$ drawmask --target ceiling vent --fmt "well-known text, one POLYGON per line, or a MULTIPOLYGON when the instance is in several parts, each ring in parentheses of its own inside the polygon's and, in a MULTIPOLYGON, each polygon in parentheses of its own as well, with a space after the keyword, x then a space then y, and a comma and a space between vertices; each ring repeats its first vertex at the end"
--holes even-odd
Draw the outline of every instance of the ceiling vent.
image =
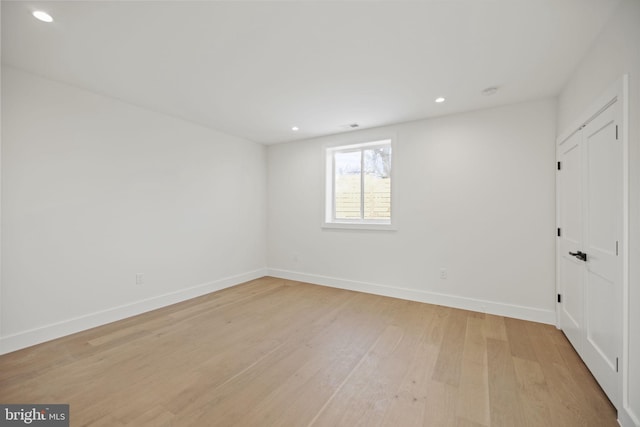
POLYGON ((494 86, 492 86, 484 89, 481 93, 485 96, 489 96, 493 95, 498 92, 498 87, 494 86))

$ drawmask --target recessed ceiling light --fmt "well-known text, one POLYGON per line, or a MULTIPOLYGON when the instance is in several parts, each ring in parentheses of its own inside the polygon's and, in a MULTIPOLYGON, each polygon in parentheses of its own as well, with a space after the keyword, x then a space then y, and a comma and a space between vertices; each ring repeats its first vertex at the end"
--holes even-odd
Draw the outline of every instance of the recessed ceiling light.
POLYGON ((34 11, 32 14, 35 18, 41 21, 49 23, 54 21, 53 20, 52 16, 47 13, 43 11, 34 11))
POLYGON ((437 103, 441 103, 445 101, 445 98, 443 97, 439 97, 435 99, 436 104, 437 103))
POLYGON ((494 86, 486 88, 482 91, 482 95, 487 96, 493 95, 498 91, 498 87, 494 86))
POLYGON ((293 131, 298 131, 299 129, 299 127, 295 126, 294 126, 290 129, 293 131))

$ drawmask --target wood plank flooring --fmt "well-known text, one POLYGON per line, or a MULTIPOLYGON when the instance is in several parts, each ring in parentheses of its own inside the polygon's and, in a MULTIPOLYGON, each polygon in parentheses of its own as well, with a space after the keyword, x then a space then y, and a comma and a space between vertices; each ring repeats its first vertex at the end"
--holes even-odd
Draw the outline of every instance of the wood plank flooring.
POLYGON ((267 277, 185 302, 6 355, 0 357, 0 403, 69 403, 72 426, 452 426, 460 427, 485 426, 617 426, 615 410, 561 332, 553 326, 267 277))

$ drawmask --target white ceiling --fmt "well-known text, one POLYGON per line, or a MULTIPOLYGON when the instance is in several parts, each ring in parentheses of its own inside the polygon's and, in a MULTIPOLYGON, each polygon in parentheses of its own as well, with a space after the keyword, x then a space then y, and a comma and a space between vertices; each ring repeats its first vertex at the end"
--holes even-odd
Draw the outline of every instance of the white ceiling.
POLYGON ((384 2, 283 2, 143 1, 139 2, 51 1, 2 1, 2 62, 16 67, 265 144, 275 143, 346 131, 344 125, 355 122, 366 128, 556 95, 620 0, 432 0, 419 2, 388 1, 384 2), (47 11, 56 19, 51 25, 39 22, 30 15, 35 8, 47 11), (498 94, 488 97, 480 94, 488 86, 500 86, 498 94), (433 101, 437 96, 446 96, 447 102, 437 105, 433 101), (290 131, 293 125, 301 127, 299 132, 290 131))

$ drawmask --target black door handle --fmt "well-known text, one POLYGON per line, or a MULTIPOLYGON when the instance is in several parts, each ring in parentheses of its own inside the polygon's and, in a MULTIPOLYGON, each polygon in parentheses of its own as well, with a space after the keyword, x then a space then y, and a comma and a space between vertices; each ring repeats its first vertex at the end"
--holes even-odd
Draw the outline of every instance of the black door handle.
POLYGON ((578 251, 574 253, 573 252, 569 252, 569 254, 581 260, 586 262, 587 260, 587 254, 580 251, 578 251))

